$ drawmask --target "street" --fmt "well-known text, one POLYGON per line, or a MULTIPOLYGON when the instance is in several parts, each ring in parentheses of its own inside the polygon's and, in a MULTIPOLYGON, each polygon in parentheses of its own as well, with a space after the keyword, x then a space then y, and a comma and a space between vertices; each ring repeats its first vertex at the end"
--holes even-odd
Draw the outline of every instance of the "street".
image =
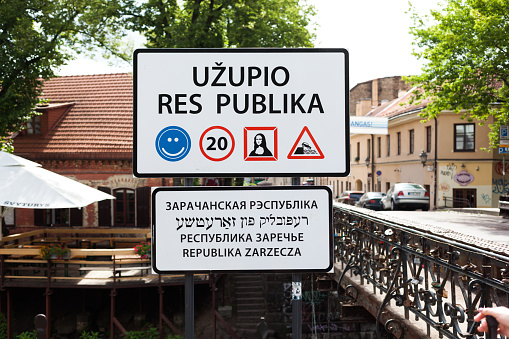
POLYGON ((420 211, 385 211, 377 212, 387 215, 425 225, 429 225, 456 232, 466 236, 471 236, 507 245, 509 245, 509 219, 505 219, 499 216, 442 210, 425 212, 420 211))
POLYGON ((408 220, 414 223, 436 227, 456 232, 465 236, 471 236, 495 242, 509 246, 509 219, 505 219, 499 216, 459 212, 443 210, 424 212, 420 211, 384 211, 376 212, 389 216, 404 220, 408 220))

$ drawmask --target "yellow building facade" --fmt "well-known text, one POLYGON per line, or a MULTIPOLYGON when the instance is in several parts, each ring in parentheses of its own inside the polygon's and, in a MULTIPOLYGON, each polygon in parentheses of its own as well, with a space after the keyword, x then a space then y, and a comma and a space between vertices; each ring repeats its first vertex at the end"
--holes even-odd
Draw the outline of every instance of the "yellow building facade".
MULTIPOLYGON (((430 194, 430 208, 459 207, 497 207, 500 195, 509 191, 509 186, 503 172, 502 156, 496 150, 486 151, 489 145, 489 127, 490 121, 486 121, 481 127, 478 123, 460 119, 461 115, 450 112, 442 112, 436 119, 424 122, 419 114, 427 103, 416 106, 406 104, 410 95, 410 91, 392 101, 383 103, 376 107, 370 107, 369 111, 361 106, 354 112, 361 116, 384 117, 388 119, 388 135, 350 134, 350 175, 342 178, 329 177, 325 178, 315 178, 315 184, 330 185, 336 197, 346 190, 387 192, 394 183, 408 182, 422 184, 430 194)), ((505 164, 507 172, 509 166, 505 164)))

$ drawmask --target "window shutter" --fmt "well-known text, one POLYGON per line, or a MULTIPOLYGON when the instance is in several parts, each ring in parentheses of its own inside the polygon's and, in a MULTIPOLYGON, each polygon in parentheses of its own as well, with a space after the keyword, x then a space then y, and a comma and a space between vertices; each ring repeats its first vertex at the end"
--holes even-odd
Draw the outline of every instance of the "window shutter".
MULTIPOLYGON (((98 202, 98 226, 111 226, 111 201, 110 199, 106 199, 98 202)), ((111 189, 107 187, 98 187, 98 191, 99 190, 108 194, 111 194, 111 189)))
POLYGON ((70 226, 83 226, 83 213, 82 209, 76 208, 71 208, 70 211, 70 226))
POLYGON ((137 223, 137 227, 150 227, 150 198, 151 188, 147 186, 143 187, 136 188, 136 201, 137 223))
POLYGON ((37 226, 46 226, 44 223, 44 212, 46 212, 42 209, 34 209, 34 225, 37 226))

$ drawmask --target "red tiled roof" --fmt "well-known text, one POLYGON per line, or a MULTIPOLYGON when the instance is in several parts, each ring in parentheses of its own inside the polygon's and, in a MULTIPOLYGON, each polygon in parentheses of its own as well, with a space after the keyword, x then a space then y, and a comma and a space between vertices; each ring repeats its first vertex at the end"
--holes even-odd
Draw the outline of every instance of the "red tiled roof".
POLYGON ((58 77, 45 82, 42 98, 49 99, 49 107, 63 103, 70 103, 74 104, 50 133, 38 138, 33 136, 20 136, 15 139, 15 153, 31 153, 36 157, 42 157, 41 153, 55 155, 65 153, 67 158, 71 153, 76 157, 93 158, 108 155, 114 158, 131 158, 133 147, 133 137, 132 133, 133 119, 133 77, 129 72, 122 74, 111 74, 58 77))

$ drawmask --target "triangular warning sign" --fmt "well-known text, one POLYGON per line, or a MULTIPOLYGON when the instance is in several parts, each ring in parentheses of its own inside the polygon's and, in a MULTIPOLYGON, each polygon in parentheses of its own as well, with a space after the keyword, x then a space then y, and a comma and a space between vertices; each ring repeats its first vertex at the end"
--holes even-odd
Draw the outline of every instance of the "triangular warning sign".
POLYGON ((306 125, 301 132, 288 155, 287 159, 324 159, 324 155, 306 125))

